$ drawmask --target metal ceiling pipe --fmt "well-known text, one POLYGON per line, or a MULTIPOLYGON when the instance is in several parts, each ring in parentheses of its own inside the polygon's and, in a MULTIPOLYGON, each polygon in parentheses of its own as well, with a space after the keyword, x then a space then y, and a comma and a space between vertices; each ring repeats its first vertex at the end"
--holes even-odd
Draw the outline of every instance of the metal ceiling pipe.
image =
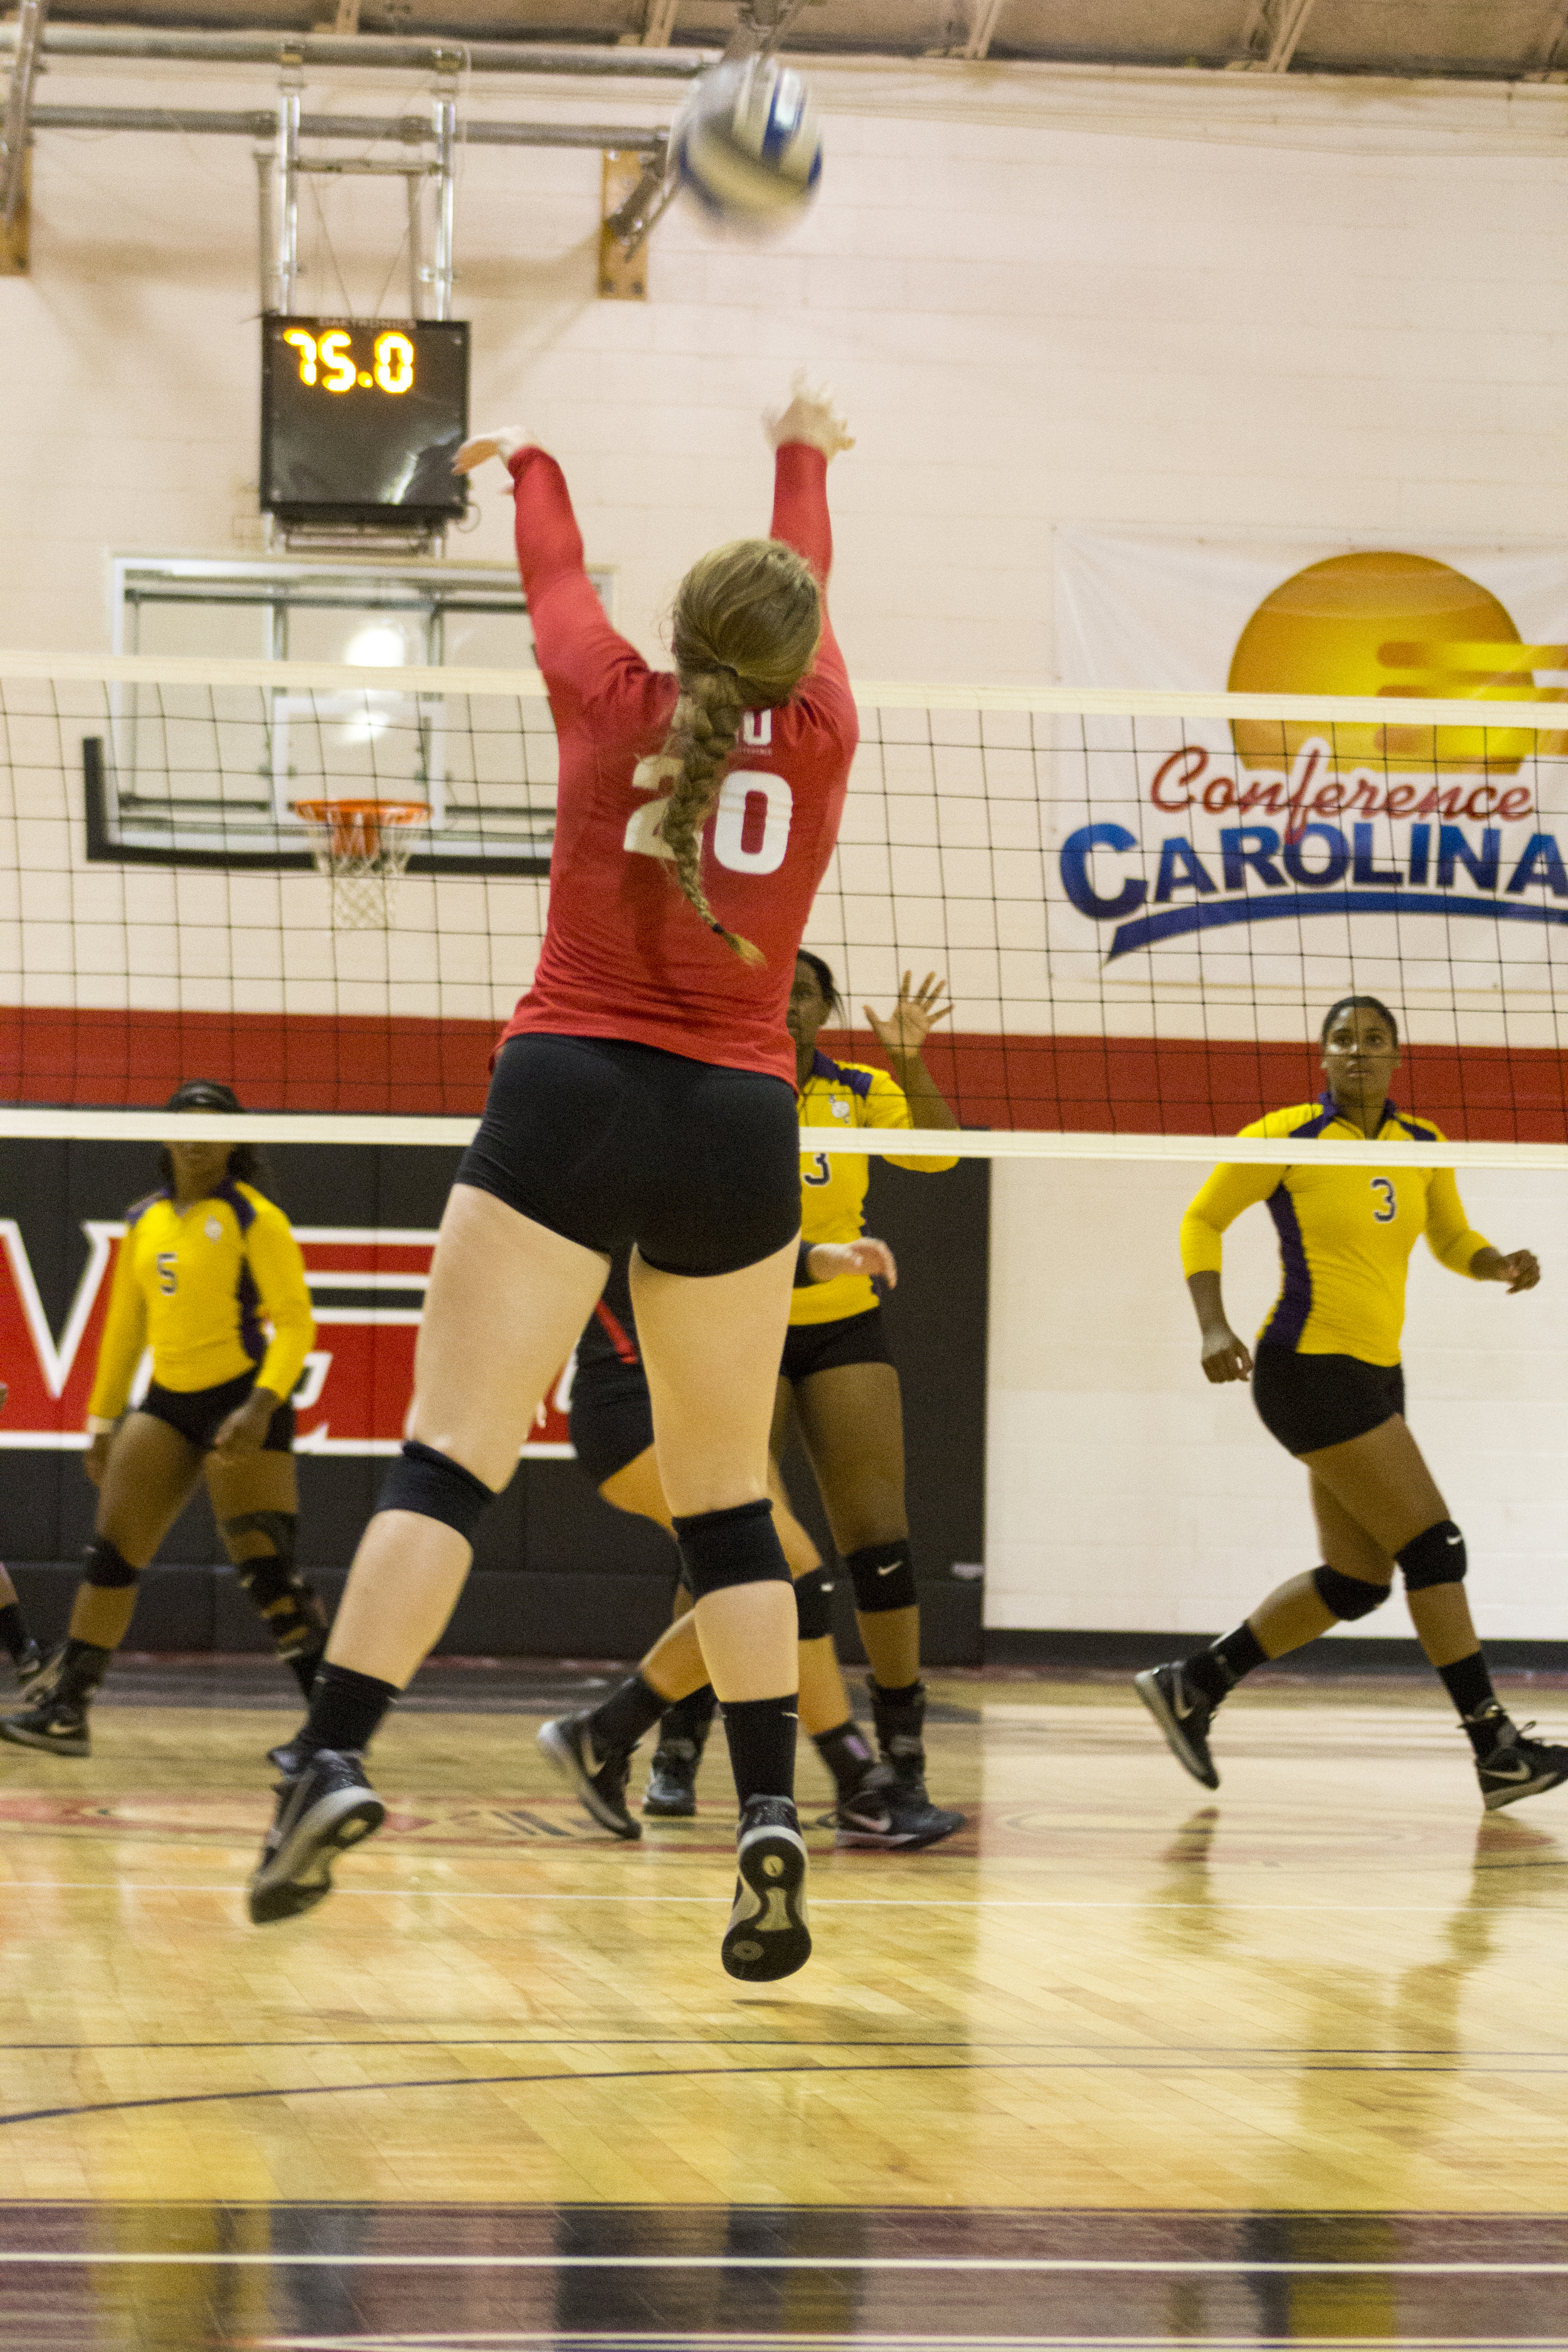
POLYGON ((15 61, 0 130, 0 225, 9 231, 20 208, 25 181, 32 92, 37 70, 40 41, 47 29, 45 19, 48 0, 21 0, 14 42, 15 61))
MULTIPOLYGON (((649 49, 639 47, 583 47, 365 35, 344 36, 122 28, 55 23, 44 28, 42 50, 47 58, 143 59, 280 67, 297 60, 308 68, 373 67, 401 70, 432 70, 445 64, 470 71, 645 79, 694 79, 719 59, 717 49, 649 49)), ((17 48, 20 36, 17 25, 0 25, 0 56, 17 48)))
MULTIPOLYGON (((278 134, 278 115, 273 110, 222 110, 35 104, 28 119, 33 129, 121 131, 245 136, 272 141, 278 134)), ((643 126, 470 121, 458 128, 458 144, 655 152, 667 134, 643 126)), ((300 114, 300 136, 340 140, 396 140, 409 145, 433 142, 434 132, 430 121, 412 116, 388 118, 300 114)))

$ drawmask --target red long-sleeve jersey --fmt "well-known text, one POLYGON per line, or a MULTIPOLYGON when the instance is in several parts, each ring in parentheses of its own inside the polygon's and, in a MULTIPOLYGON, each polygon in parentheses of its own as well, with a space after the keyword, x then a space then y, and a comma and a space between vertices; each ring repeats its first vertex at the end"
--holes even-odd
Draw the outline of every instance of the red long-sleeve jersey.
MULTIPOLYGON (((535 642, 559 740, 558 805, 547 926, 535 979, 502 1034, 545 1033, 630 1040, 710 1063, 795 1078, 795 1053, 784 1024, 796 950, 838 830, 858 725, 844 663, 825 613, 822 640, 813 668, 787 706, 747 714, 737 756, 703 837, 703 879, 717 917, 763 951, 764 965, 751 969, 701 921, 676 887, 668 853, 655 835, 669 779, 657 765, 679 690, 673 673, 654 671, 608 622, 584 569, 584 549, 560 467, 536 447, 514 456, 517 550, 535 642)), ((833 555, 823 455, 803 444, 778 450, 772 533, 801 552, 825 586, 833 555)))

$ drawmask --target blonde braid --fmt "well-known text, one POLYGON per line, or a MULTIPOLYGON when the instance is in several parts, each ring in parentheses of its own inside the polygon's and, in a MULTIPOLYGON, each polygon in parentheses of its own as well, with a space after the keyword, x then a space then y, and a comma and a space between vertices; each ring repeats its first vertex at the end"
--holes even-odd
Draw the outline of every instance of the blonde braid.
POLYGON ((765 960, 753 943, 727 929, 715 917, 701 879, 701 835, 719 799, 728 764, 733 753, 745 709, 736 673, 725 666, 708 670, 681 670, 681 690, 665 748, 666 755, 681 760, 681 772, 673 788, 658 832, 673 860, 678 887, 702 920, 750 966, 760 966, 765 960))
POLYGON ((671 858, 677 885, 700 919, 750 966, 762 966, 766 959, 754 944, 726 929, 714 915, 701 878, 701 834, 718 802, 746 709, 784 705, 815 660, 822 626, 821 592, 808 566, 795 551, 777 541, 741 541, 712 551, 694 564, 681 583, 673 612, 672 642, 680 689, 663 753, 680 767, 658 830, 671 858))

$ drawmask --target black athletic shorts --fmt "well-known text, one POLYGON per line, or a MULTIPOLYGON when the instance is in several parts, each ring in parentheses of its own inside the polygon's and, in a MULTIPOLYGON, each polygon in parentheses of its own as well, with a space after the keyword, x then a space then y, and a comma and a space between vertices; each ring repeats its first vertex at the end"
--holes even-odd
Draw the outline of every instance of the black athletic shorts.
POLYGON ((800 1228, 798 1116, 795 1090, 781 1077, 726 1068, 628 1042, 530 1034, 509 1038, 496 1063, 482 1123, 457 1171, 456 1181, 489 1192, 519 1213, 585 1247, 610 1255, 634 1242, 649 1265, 679 1276, 711 1276, 740 1270, 784 1248, 800 1228))
MULTIPOLYGON (((570 1417, 571 1436, 579 1462, 598 1486, 646 1452, 655 1440, 646 1373, 640 1363, 626 1364, 609 1353, 579 1356, 574 1384, 570 1417)), ((838 1365, 889 1361, 880 1306, 866 1312, 816 1325, 790 1327, 781 1366, 781 1378, 793 1381, 838 1365)))
MULTIPOLYGON (((201 1452, 211 1451, 217 1430, 231 1412, 246 1402, 257 1382, 254 1372, 208 1388, 192 1391, 173 1391, 153 1382, 136 1410, 165 1422, 201 1452)), ((264 1452, 287 1453, 293 1451, 295 1415, 292 1403, 285 1400, 273 1413, 260 1450, 264 1452)))
POLYGON ((1303 1354, 1279 1346, 1262 1345, 1257 1350, 1251 1386, 1255 1405, 1268 1432, 1292 1454, 1299 1456, 1363 1436, 1405 1410, 1402 1366, 1381 1367, 1345 1354, 1303 1354))
POLYGON ((862 1363, 889 1363, 881 1304, 858 1314, 825 1322, 790 1326, 781 1365, 781 1377, 792 1383, 832 1368, 862 1363))
POLYGON ((597 1487, 647 1451, 655 1440, 647 1376, 640 1364, 626 1365, 614 1360, 579 1362, 574 1379, 570 1413, 570 1435, 579 1462, 597 1487))

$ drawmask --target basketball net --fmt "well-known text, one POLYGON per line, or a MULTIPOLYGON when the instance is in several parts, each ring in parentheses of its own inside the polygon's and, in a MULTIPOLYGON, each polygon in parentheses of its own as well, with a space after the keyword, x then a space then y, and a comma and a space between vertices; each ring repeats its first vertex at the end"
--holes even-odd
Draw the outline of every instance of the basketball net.
POLYGON ((292 807, 310 830, 316 869, 331 878, 332 929, 361 930, 389 928, 395 915, 399 882, 409 863, 416 835, 427 824, 431 811, 426 803, 353 799, 296 802, 292 807))

